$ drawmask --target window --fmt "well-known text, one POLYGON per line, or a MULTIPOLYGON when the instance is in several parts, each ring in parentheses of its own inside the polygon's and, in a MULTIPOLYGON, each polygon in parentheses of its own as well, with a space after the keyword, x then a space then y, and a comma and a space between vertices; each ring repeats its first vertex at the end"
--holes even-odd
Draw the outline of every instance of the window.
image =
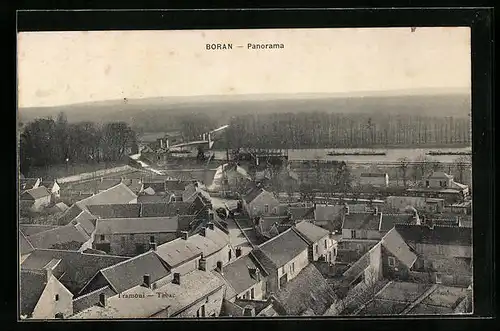
POLYGON ((441 284, 442 282, 442 275, 438 273, 436 273, 436 282, 437 284, 441 284))
POLYGON ((250 298, 253 299, 254 299, 254 293, 255 295, 254 290, 254 288, 252 288, 250 294, 250 298))
POLYGON ((100 240, 103 241, 105 240, 105 235, 100 235, 100 240))
POLYGON ((388 258, 388 262, 389 266, 394 267, 396 266, 395 258, 390 256, 388 258))
POLYGON ((264 207, 264 211, 265 213, 269 213, 269 206, 267 203, 264 207))
POLYGON ((445 181, 443 181, 443 187, 447 187, 447 182, 445 181))
POLYGON ((430 186, 429 181, 430 180, 426 180, 426 185, 425 183, 426 187, 429 187, 430 186))
POLYGON ((317 244, 316 246, 315 244, 315 253, 318 254, 319 249, 317 244))
POLYGON ((354 239, 356 238, 356 230, 351 230, 351 238, 354 239))
POLYGON ((324 244, 325 249, 327 249, 328 245, 327 247, 327 239, 326 241, 325 239, 324 244))
POLYGON ((59 294, 56 294, 55 297, 55 301, 59 301, 59 294))

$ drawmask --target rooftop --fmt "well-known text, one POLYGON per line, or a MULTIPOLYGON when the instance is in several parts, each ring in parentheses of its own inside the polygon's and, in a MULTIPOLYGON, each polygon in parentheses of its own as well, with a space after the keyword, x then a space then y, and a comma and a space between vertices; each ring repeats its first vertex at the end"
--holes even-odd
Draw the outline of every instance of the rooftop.
POLYGON ((155 217, 133 218, 124 218, 98 219, 96 227, 96 235, 107 234, 155 233, 172 232, 176 232, 179 228, 179 220, 177 215, 173 217, 155 217))
POLYGON ((310 222, 306 221, 303 221, 295 225, 295 229, 302 235, 311 243, 315 243, 322 239, 323 238, 329 235, 329 231, 315 225, 310 222))
POLYGON ((29 236, 37 233, 49 230, 51 230, 58 227, 59 226, 49 225, 29 224, 19 224, 19 229, 25 236, 29 236))
POLYGON ((20 276, 20 311, 21 315, 25 315, 30 317, 40 298, 40 297, 44 290, 47 283, 47 277, 45 273, 41 273, 29 271, 21 271, 20 276))
POLYGON ((351 212, 345 216, 342 228, 345 229, 368 230, 373 230, 378 231, 379 227, 382 217, 382 213, 376 213, 378 214, 370 213, 351 213, 351 212))
POLYGON ((46 231, 34 234, 28 237, 28 240, 32 243, 33 247, 43 249, 58 249, 63 248, 70 250, 78 250, 86 242, 91 238, 80 225, 69 224, 68 225, 62 226, 46 231))
POLYGON ((42 198, 47 197, 51 195, 47 188, 43 186, 39 186, 39 187, 26 190, 21 196, 21 200, 36 200, 42 198))
POLYGON ((258 246, 259 250, 268 258, 276 269, 281 267, 290 261, 304 251, 308 249, 308 243, 290 228, 284 232, 258 246))
POLYGON ((88 206, 93 205, 112 204, 129 203, 137 198, 137 195, 132 192, 125 184, 121 183, 111 188, 90 197, 82 200, 76 203, 80 208, 85 208, 88 206))
POLYGON ((260 188, 254 188, 243 197, 246 203, 250 203, 262 193, 265 191, 264 189, 260 188))
POLYGON ((393 255, 399 259, 407 268, 411 268, 416 260, 417 260, 417 256, 411 251, 409 247, 405 242, 396 229, 392 229, 382 238, 381 242, 384 247, 393 255))
POLYGON ((397 224, 395 227, 397 231, 405 241, 409 242, 423 243, 439 245, 449 245, 472 246, 472 229, 463 227, 448 227, 434 226, 432 229, 425 225, 407 225, 397 224))
POLYGON ((394 227, 395 224, 416 224, 416 219, 413 218, 413 214, 388 214, 382 213, 382 217, 379 230, 382 232, 386 232, 390 230, 394 227))
POLYGON ((243 292, 259 282, 256 278, 255 274, 252 274, 251 269, 258 270, 261 272, 262 281, 266 274, 266 271, 262 269, 254 256, 250 253, 237 259, 224 267, 223 272, 223 277, 227 282, 234 290, 236 295, 243 292))

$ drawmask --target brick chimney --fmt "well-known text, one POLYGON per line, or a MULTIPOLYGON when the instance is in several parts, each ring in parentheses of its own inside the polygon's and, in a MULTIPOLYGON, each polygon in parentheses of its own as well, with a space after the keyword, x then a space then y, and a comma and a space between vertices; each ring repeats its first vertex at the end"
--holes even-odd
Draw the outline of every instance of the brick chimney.
POLYGON ((249 316, 254 317, 255 315, 255 308, 253 306, 249 305, 248 305, 244 307, 243 312, 243 316, 249 316))
POLYGON ((199 261, 199 270, 205 271, 207 270, 206 266, 206 262, 207 262, 203 255, 203 252, 202 254, 199 261))
POLYGON ((173 283, 179 285, 180 285, 180 273, 174 273, 173 276, 173 283))
POLYGON ((222 276, 223 272, 223 262, 221 261, 217 261, 217 270, 222 276))
POLYGON ((150 250, 155 251, 156 251, 157 247, 157 246, 156 242, 151 242, 149 243, 150 247, 150 250))
POLYGON ((151 288, 151 278, 149 274, 144 274, 143 277, 143 286, 149 288, 151 288))
POLYGON ((214 223, 210 222, 207 224, 207 226, 210 230, 214 230, 214 223))
POLYGON ((184 240, 188 240, 189 236, 189 232, 187 231, 181 231, 180 233, 180 237, 184 240))
POLYGON ((236 255, 236 258, 240 257, 242 255, 242 251, 241 247, 237 247, 235 251, 236 255))
POLYGON ((206 237, 206 229, 207 231, 206 227, 202 227, 200 231, 200 235, 206 237))
POLYGON ((100 293, 99 296, 99 305, 102 307, 106 307, 107 300, 106 295, 105 293, 100 293))

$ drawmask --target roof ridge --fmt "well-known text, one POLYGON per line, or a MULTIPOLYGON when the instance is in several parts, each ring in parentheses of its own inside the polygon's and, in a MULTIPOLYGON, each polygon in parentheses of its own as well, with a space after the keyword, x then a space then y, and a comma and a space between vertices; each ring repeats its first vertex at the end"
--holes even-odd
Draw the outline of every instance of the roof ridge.
MULTIPOLYGON (((141 254, 135 256, 123 261, 121 261, 113 265, 100 269, 100 271, 105 271, 109 269, 113 268, 117 266, 125 263, 139 258, 145 256, 149 254, 154 253, 154 251, 150 251, 152 250, 145 252, 141 254)), ((156 254, 155 255, 158 257, 156 254)))

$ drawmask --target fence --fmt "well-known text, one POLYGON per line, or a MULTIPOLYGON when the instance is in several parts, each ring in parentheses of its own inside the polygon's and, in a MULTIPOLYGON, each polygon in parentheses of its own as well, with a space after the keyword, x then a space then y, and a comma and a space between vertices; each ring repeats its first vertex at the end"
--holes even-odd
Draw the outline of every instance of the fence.
POLYGON ((136 169, 128 165, 117 167, 106 169, 104 169, 92 172, 78 174, 78 175, 71 176, 59 178, 57 180, 58 183, 67 183, 85 180, 116 173, 128 171, 135 171, 136 169))

